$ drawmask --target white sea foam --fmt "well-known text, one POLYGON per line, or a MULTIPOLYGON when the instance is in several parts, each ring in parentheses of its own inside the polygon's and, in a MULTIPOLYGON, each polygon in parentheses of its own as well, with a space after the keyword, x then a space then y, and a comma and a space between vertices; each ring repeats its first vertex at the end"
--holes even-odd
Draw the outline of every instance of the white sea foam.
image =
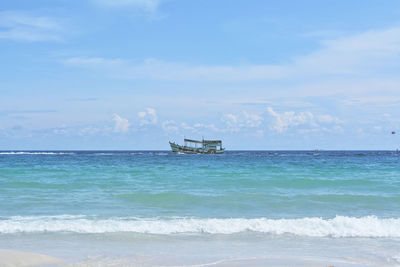
POLYGON ((2 151, 4 152, 0 152, 0 155, 58 155, 71 154, 75 154, 71 152, 35 152, 21 151, 17 151, 13 152, 13 151, 6 152, 2 151))
POLYGON ((17 216, 4 218, 0 218, 0 233, 63 232, 88 233, 101 233, 126 232, 156 234, 180 234, 184 233, 199 234, 233 234, 247 231, 272 234, 292 234, 301 236, 322 237, 400 237, 400 218, 378 218, 374 216, 369 216, 357 218, 353 217, 338 216, 332 219, 312 218, 288 219, 270 219, 262 218, 252 219, 236 218, 224 219, 210 218, 206 219, 194 218, 163 218, 165 219, 151 218, 115 217, 104 219, 79 215, 64 215, 60 216, 37 216, 25 217, 17 216))

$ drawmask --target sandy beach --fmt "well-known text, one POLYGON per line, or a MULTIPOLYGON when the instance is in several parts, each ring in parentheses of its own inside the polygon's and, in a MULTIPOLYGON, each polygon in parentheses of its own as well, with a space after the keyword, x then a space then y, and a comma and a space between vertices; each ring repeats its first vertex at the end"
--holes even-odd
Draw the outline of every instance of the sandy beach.
POLYGON ((71 267, 102 266, 149 266, 184 266, 188 267, 217 266, 310 266, 321 267, 336 266, 347 267, 398 266, 398 261, 390 256, 396 254, 398 247, 396 240, 377 240, 368 244, 366 239, 355 238, 351 239, 308 238, 291 236, 258 236, 254 234, 247 235, 229 236, 224 235, 203 237, 183 236, 154 236, 123 234, 107 234, 103 235, 89 234, 69 234, 65 233, 60 235, 46 234, 4 235, 0 242, 0 247, 8 249, 0 249, 0 266, 54 266, 71 267))
POLYGON ((61 266, 63 261, 54 257, 46 255, 28 252, 19 251, 15 250, 0 249, 0 267, 29 266, 61 266))

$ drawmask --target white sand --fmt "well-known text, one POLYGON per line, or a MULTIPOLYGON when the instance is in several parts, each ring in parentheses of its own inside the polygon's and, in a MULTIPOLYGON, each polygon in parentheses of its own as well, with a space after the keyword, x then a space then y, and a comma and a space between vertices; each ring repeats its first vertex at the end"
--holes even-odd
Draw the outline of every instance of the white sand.
POLYGON ((51 256, 26 252, 12 250, 8 250, 0 249, 0 267, 9 267, 22 266, 20 267, 28 266, 49 265, 56 266, 62 263, 62 261, 56 258, 51 256))

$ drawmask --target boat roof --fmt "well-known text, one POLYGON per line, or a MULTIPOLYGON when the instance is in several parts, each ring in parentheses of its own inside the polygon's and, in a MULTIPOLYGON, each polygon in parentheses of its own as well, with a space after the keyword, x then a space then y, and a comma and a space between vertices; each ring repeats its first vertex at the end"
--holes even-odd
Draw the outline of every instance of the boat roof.
POLYGON ((200 144, 204 143, 213 144, 219 144, 223 142, 220 140, 206 140, 198 141, 200 140, 186 139, 185 137, 184 142, 198 143, 202 143, 200 144))

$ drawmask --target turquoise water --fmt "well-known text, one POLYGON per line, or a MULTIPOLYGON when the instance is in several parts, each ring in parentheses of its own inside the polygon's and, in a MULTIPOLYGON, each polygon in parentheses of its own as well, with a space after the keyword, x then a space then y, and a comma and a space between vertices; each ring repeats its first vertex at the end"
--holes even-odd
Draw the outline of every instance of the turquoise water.
POLYGON ((109 234, 123 233, 148 237, 161 236, 165 238, 187 235, 197 238, 216 235, 234 236, 248 240, 248 233, 264 240, 284 240, 290 237, 318 244, 327 238, 347 240, 354 238, 368 238, 367 242, 393 242, 397 246, 400 233, 400 154, 389 151, 230 151, 222 155, 178 155, 165 151, 85 151, 12 152, 3 150, 0 154, 0 234, 6 242, 5 247, 24 235, 51 234, 57 236, 93 234, 105 238, 109 234))
POLYGON ((252 219, 256 218, 279 219, 317 218, 331 219, 337 216, 356 217, 375 216, 379 218, 400 218, 400 154, 392 152, 367 152, 363 151, 341 152, 308 151, 292 152, 287 151, 275 152, 228 152, 223 155, 178 155, 163 151, 145 152, 0 152, 0 216, 3 221, 15 216, 57 216, 61 215, 86 216, 91 220, 131 217, 136 219, 191 218, 203 219, 214 218, 237 218, 252 219))

